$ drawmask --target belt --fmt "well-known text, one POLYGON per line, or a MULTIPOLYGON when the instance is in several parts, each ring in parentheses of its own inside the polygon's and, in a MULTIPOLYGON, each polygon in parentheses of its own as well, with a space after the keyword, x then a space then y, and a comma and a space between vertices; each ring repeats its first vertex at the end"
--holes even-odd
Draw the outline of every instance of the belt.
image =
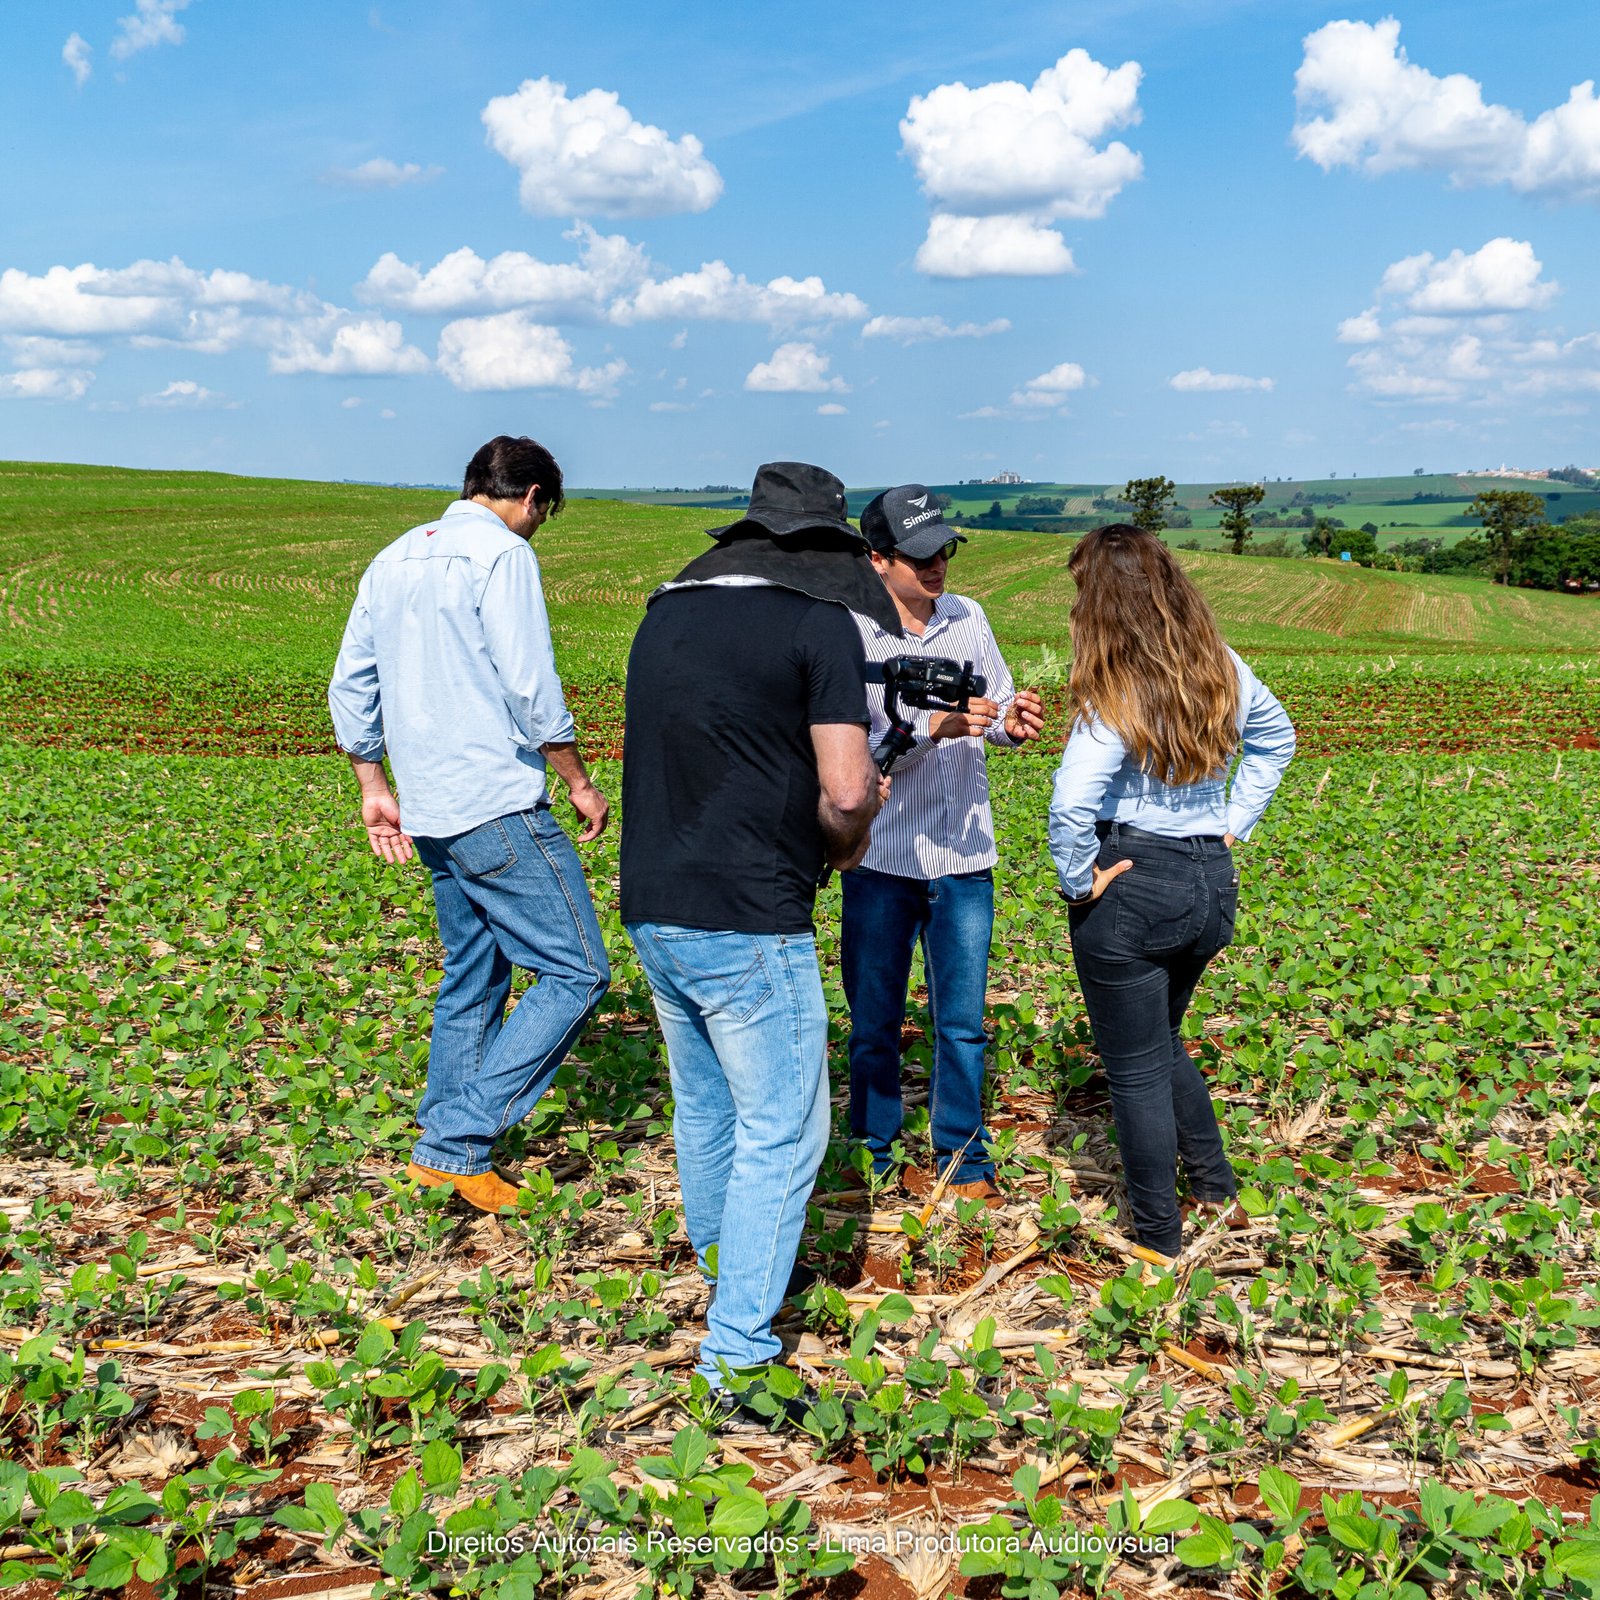
POLYGON ((1176 836, 1158 834, 1112 819, 1102 819, 1096 822, 1096 836, 1102 840, 1109 836, 1128 839, 1138 842, 1148 842, 1171 847, 1180 847, 1193 841, 1222 843, 1225 836, 1204 834, 1176 836))

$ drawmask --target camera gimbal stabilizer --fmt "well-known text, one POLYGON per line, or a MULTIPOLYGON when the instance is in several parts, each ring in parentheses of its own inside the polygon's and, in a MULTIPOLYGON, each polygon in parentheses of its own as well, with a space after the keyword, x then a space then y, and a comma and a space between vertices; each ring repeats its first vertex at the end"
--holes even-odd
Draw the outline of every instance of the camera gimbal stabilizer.
MULTIPOLYGON (((971 661, 959 663, 946 658, 896 656, 875 669, 869 668, 869 683, 880 677, 885 685, 885 709, 890 726, 870 753, 881 774, 888 775, 900 757, 910 751, 915 742, 914 727, 906 716, 902 704, 922 709, 966 712, 971 698, 984 696, 987 686, 984 676, 973 673, 971 661)), ((833 871, 825 865, 818 880, 818 888, 826 885, 833 871)))
POLYGON ((966 712, 971 698, 984 696, 987 685, 983 676, 972 672, 972 663, 932 657, 895 656, 882 664, 881 673, 885 688, 885 710, 890 726, 871 753, 881 773, 888 774, 900 757, 910 751, 914 743, 913 725, 902 710, 902 704, 922 709, 966 712))

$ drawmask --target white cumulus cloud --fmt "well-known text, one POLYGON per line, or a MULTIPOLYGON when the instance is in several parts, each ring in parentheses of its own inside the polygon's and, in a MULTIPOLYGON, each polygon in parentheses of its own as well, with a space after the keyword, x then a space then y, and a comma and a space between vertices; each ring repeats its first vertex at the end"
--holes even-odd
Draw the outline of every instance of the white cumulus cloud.
POLYGON ((64 339, 33 335, 7 335, 4 340, 9 356, 21 367, 68 367, 93 365, 103 359, 105 352, 103 348, 80 340, 64 339))
POLYGON ((422 166, 416 163, 397 163, 391 159, 379 157, 370 159, 351 168, 332 168, 326 175, 329 181, 357 188, 394 188, 432 181, 443 173, 444 169, 437 165, 422 166))
POLYGON ((1471 254, 1457 248, 1441 261, 1426 252, 1397 261, 1386 270, 1380 285, 1380 294, 1403 295, 1410 310, 1427 315, 1479 314, 1525 310, 1546 305, 1560 291, 1557 283, 1541 280, 1542 266, 1529 242, 1499 236, 1471 254))
POLYGON ((1229 373, 1214 373, 1204 366, 1179 372, 1168 380, 1169 386, 1176 391, 1185 392, 1270 391, 1275 387, 1272 377, 1258 377, 1229 373))
POLYGON ((1382 328, 1378 308, 1374 306, 1341 321, 1338 327, 1337 337, 1341 343, 1366 344, 1375 342, 1382 337, 1382 328))
POLYGON ((702 265, 700 269, 660 281, 649 279, 613 310, 618 322, 694 319, 756 322, 777 327, 860 319, 868 313, 866 303, 850 292, 828 291, 820 277, 814 275, 799 279, 783 275, 765 284, 750 281, 719 259, 702 265))
POLYGON ((291 329, 281 346, 268 357, 271 372, 288 375, 305 373, 334 376, 374 376, 414 374, 428 370, 429 360, 423 352, 405 343, 400 323, 381 319, 363 319, 345 322, 333 330, 331 338, 325 344, 303 329, 291 329))
POLYGON ((629 369, 619 358, 600 368, 578 368, 574 363, 572 347, 556 328, 536 322, 526 311, 510 311, 489 316, 452 321, 441 331, 438 349, 438 367, 456 388, 468 391, 505 391, 527 389, 567 389, 598 398, 610 398, 629 369))
POLYGON ((116 60, 125 60, 138 53, 162 44, 180 45, 185 41, 186 29, 174 19, 177 13, 186 9, 192 0, 135 0, 136 12, 118 19, 118 33, 111 46, 111 53, 116 60))
POLYGON ((0 398, 57 401, 74 401, 82 398, 93 382, 94 374, 88 371, 55 369, 46 367, 27 367, 0 375, 0 398))
POLYGON ((1600 334, 1561 335, 1529 326, 1532 314, 1550 304, 1560 287, 1542 277, 1542 268, 1529 243, 1501 237, 1470 253, 1457 249, 1442 259, 1425 252, 1393 263, 1380 281, 1376 304, 1338 324, 1339 341, 1362 346, 1347 359, 1354 391, 1384 403, 1513 404, 1524 398, 1600 391, 1600 334))
POLYGON ((1076 270, 1072 252, 1058 232, 1028 217, 1007 215, 976 217, 935 214, 930 220, 929 231, 914 260, 919 271, 934 277, 967 278, 986 276, 1038 276, 1067 274, 1076 270))
POLYGON ((707 210, 722 193, 722 177, 704 155, 700 141, 689 133, 675 140, 660 128, 638 122, 613 92, 596 88, 569 99, 565 85, 543 77, 524 81, 514 93, 491 99, 481 113, 490 146, 521 171, 520 196, 524 209, 535 215, 640 217, 707 210))
POLYGON ((1137 98, 1142 69, 1133 61, 1112 70, 1075 48, 1039 74, 1032 86, 1006 80, 971 88, 961 83, 945 84, 912 99, 900 127, 904 149, 912 159, 924 191, 939 209, 965 215, 1027 213, 1050 218, 1099 218, 1121 188, 1141 175, 1141 157, 1116 140, 1100 149, 1095 143, 1110 131, 1140 121, 1137 98))
POLYGON ((1012 326, 1008 318, 998 318, 981 324, 970 321, 952 325, 941 316, 908 317, 879 315, 871 318, 861 330, 865 338, 889 338, 906 345, 923 342, 956 338, 984 338, 1008 332, 1012 326))
POLYGON ((405 344, 399 323, 358 316, 307 291, 227 269, 197 270, 175 257, 165 261, 140 260, 121 268, 56 265, 37 275, 12 268, 0 273, 0 332, 14 350, 21 339, 50 354, 31 358, 39 366, 81 365, 104 352, 88 355, 81 341, 91 338, 137 349, 180 347, 193 354, 218 355, 246 346, 268 351, 270 371, 283 374, 306 372, 358 375, 418 373, 431 365, 423 352, 405 344))
POLYGON ((79 33, 73 31, 62 48, 62 60, 72 73, 78 87, 82 87, 92 74, 91 58, 93 49, 79 33))
POLYGON ((426 271, 386 251, 355 291, 361 299, 392 309, 439 314, 521 308, 548 320, 603 320, 614 296, 645 278, 650 264, 643 248, 622 236, 603 236, 582 223, 565 236, 578 242, 578 261, 548 263, 522 251, 507 251, 485 260, 468 246, 451 252, 426 271))
POLYGON ((1131 60, 1112 70, 1076 47, 1038 75, 1032 86, 1009 80, 972 87, 957 81, 912 98, 900 126, 902 145, 935 212, 915 264, 932 276, 1047 275, 1074 271, 1072 253, 1049 222, 1100 217, 1124 186, 1142 175, 1142 158, 1118 139, 1105 142, 1110 131, 1139 122, 1138 91, 1143 69, 1131 60))
POLYGON ((1374 24, 1347 20, 1331 22, 1307 36, 1295 83, 1298 113, 1292 136, 1297 151, 1323 168, 1353 167, 1374 175, 1407 168, 1444 171, 1457 186, 1506 184, 1518 191, 1572 199, 1600 199, 1600 106, 1592 79, 1573 86, 1565 103, 1540 113, 1531 123, 1516 110, 1485 100, 1481 83, 1465 74, 1438 75, 1410 61, 1399 41, 1400 23, 1392 16, 1374 24))
POLYGON ((225 269, 202 271, 173 258, 167 261, 140 260, 125 268, 103 269, 87 263, 74 267, 56 265, 35 276, 13 267, 0 272, 0 330, 60 337, 125 335, 131 338, 183 342, 215 352, 242 342, 265 318, 305 318, 331 310, 314 295, 225 269))
POLYGON ((745 378, 744 388, 750 391, 780 393, 848 392, 849 386, 841 377, 829 375, 830 358, 808 342, 790 342, 779 346, 769 361, 757 363, 745 378))
POLYGON ((839 416, 848 414, 848 408, 836 402, 827 402, 817 406, 817 415, 822 416, 839 416))
POLYGON ((239 403, 220 393, 191 380, 174 380, 159 391, 140 397, 140 406, 169 409, 238 409, 239 403))
POLYGON ((1009 405, 1019 410, 1055 408, 1063 405, 1068 394, 1083 388, 1091 381, 1082 366, 1073 362, 1064 362, 1029 380, 1010 396, 1009 405))

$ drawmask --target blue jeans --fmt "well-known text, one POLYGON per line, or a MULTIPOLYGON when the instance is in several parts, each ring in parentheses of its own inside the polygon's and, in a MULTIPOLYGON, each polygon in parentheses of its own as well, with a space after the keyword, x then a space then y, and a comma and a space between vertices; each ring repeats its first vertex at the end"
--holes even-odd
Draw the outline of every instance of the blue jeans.
POLYGON ((431 872, 445 965, 434 1011, 426 1090, 417 1116, 423 1132, 413 1154, 417 1164, 463 1176, 487 1172, 495 1138, 531 1112, 607 989, 610 972, 598 923, 575 847, 546 804, 492 820, 457 836, 414 838, 416 850, 431 872), (534 971, 537 979, 506 1018, 513 965, 534 971))
POLYGON ((780 1355, 782 1346, 769 1327, 782 1302, 795 1259, 811 1190, 826 1146, 830 1120, 826 1060, 827 1019, 813 936, 710 931, 656 923, 627 926, 651 987, 666 1048, 675 1106, 673 1128, 686 1228, 703 1270, 709 1273, 708 1250, 717 1247, 716 1282, 697 1368, 715 1388, 722 1387, 721 1361, 732 1369, 767 1364, 780 1355))
POLYGON ((1230 852, 1220 838, 1167 839, 1114 823, 1102 825, 1101 869, 1127 858, 1134 864, 1107 887, 1100 899, 1068 913, 1073 955, 1096 1045, 1109 1086, 1128 1199, 1138 1243, 1168 1255, 1178 1253, 1183 1228, 1176 1195, 1177 1161, 1182 1157, 1194 1199, 1227 1201, 1238 1191, 1205 1081, 1184 1047, 1180 1027, 1194 990, 1209 961, 1233 940, 1239 883, 1230 852))
POLYGON ((858 868, 843 875, 842 974, 850 1014, 851 1131, 865 1142, 879 1173, 888 1169, 890 1148, 902 1129, 900 1046, 914 946, 921 939, 935 1041, 929 1096, 932 1147, 940 1174, 965 1145, 966 1151, 952 1181, 965 1183, 993 1177, 982 1119, 985 1037, 983 1032, 988 958, 993 922, 993 872, 989 870, 922 880, 858 868))

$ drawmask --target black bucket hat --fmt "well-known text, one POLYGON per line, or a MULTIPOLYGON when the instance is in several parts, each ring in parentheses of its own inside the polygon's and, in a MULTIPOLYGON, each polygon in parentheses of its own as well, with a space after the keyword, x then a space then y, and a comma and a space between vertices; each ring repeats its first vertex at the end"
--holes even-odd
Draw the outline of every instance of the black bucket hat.
POLYGON ((946 524, 936 498, 923 484, 906 484, 883 491, 863 509, 860 519, 861 532, 873 550, 883 554, 896 553, 915 559, 925 559, 932 556, 952 540, 966 542, 965 537, 946 524))
POLYGON ((857 543, 862 537, 848 522, 844 484, 834 475, 814 465, 796 462, 778 462, 761 465, 756 473, 746 514, 739 521, 707 530, 708 535, 720 541, 746 534, 764 534, 781 537, 811 531, 833 532, 857 543))

